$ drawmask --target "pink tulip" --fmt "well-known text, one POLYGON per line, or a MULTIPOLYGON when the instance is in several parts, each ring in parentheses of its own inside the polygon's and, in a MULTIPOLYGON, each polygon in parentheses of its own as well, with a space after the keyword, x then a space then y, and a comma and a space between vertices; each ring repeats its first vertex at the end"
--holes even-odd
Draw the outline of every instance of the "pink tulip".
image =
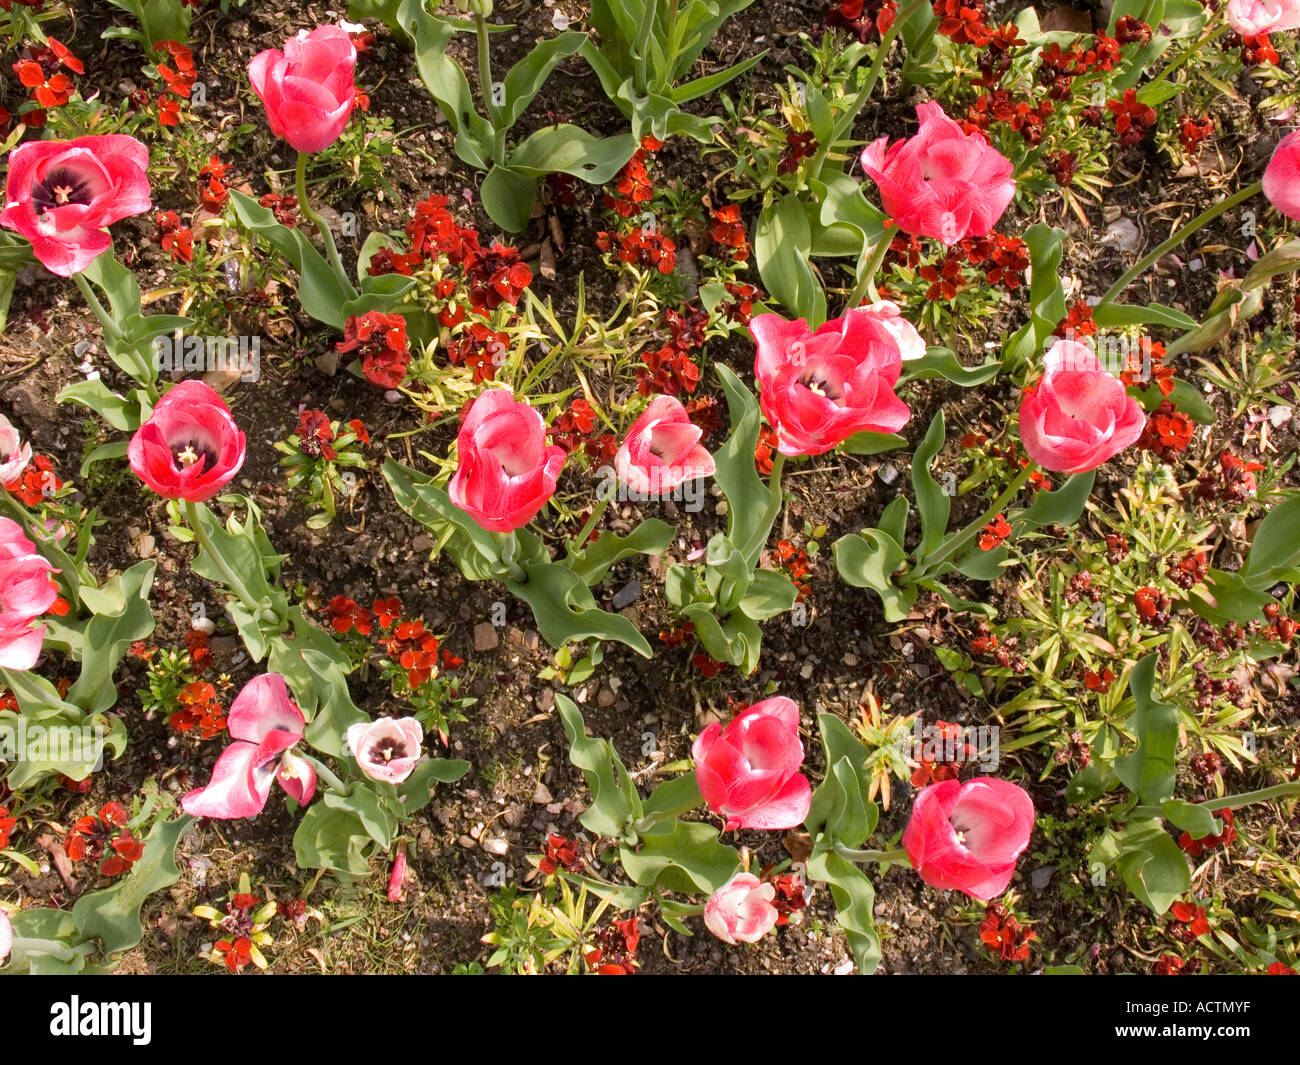
POLYGON ((810 333, 806 320, 788 321, 775 314, 756 315, 749 327, 757 345, 755 368, 763 413, 778 435, 778 450, 786 456, 823 454, 860 431, 895 432, 907 423, 911 411, 893 392, 904 358, 918 358, 926 352, 923 341, 893 303, 885 301, 853 309, 810 333))
POLYGON ((778 696, 756 703, 736 717, 724 728, 715 721, 698 736, 692 749, 699 789, 709 808, 725 818, 725 829, 787 829, 799 826, 807 816, 811 803, 811 788, 807 778, 799 772, 805 753, 798 734, 799 706, 790 699, 778 696))
POLYGON ((147 211, 152 207, 147 172, 149 159, 146 147, 130 135, 93 135, 69 141, 51 140, 29 140, 12 151, 8 158, 5 207, 0 216, 0 224, 30 240, 35 257, 51 272, 66 278, 80 272, 112 246, 106 227, 124 218, 147 211))
POLYGON ((233 478, 244 462, 246 441, 221 397, 209 385, 197 380, 185 380, 174 386, 160 400, 149 417, 131 439, 127 450, 131 469, 151 489, 163 497, 198 502, 211 498, 233 478))
POLYGON ((254 90, 265 106, 271 130, 298 151, 312 153, 321 151, 337 141, 348 121, 355 102, 354 68, 357 51, 348 33, 338 26, 326 25, 309 32, 303 31, 285 43, 284 50, 268 49, 258 54, 249 64, 248 72, 254 90))
POLYGON ((422 754, 423 729, 415 718, 382 718, 371 722, 356 723, 346 730, 346 741, 362 772, 372 779, 399 785, 410 776, 422 754))
POLYGON ((709 451, 698 443, 704 431, 692 423, 683 405, 674 397, 657 396, 634 423, 615 458, 615 470, 624 484, 640 495, 656 496, 686 482, 715 473, 715 463, 709 451))
POLYGON ((1273 206, 1290 218, 1300 221, 1300 129, 1283 138, 1276 147, 1265 170, 1262 182, 1264 194, 1273 206))
POLYGON ((50 575, 56 571, 44 557, 37 553, 35 547, 18 524, 7 518, 0 517, 0 669, 27 670, 34 666, 39 656, 46 629, 44 625, 33 626, 33 621, 50 610, 59 595, 50 575))
POLYGON ((1013 165, 979 133, 968 134, 945 114, 940 104, 932 101, 918 105, 919 131, 913 136, 890 147, 886 136, 876 140, 861 153, 862 168, 877 183, 884 211, 908 234, 933 237, 950 246, 967 237, 988 234, 1014 197, 1013 165))
POLYGON ((31 448, 29 443, 21 442, 18 432, 4 416, 0 414, 0 486, 6 486, 18 480, 31 459, 31 448))
POLYGON ((0 909, 0 962, 4 961, 11 952, 13 940, 11 923, 6 913, 0 909))
POLYGON ((1012 878, 1017 858, 1029 844, 1034 821, 1034 806, 1028 794, 1018 786, 996 778, 982 777, 967 781, 947 780, 922 788, 915 797, 912 815, 901 839, 911 865, 925 883, 941 889, 959 890, 982 902, 1003 894, 1012 878))
POLYGON ((304 738, 305 720, 298 706, 290 699, 283 675, 268 672, 249 680, 232 704, 226 721, 233 741, 220 755, 208 786, 188 792, 182 800, 182 808, 193 816, 223 819, 248 818, 260 813, 268 800, 273 779, 299 804, 309 803, 316 788, 316 773, 310 762, 293 753, 292 748, 304 738))
POLYGON ((552 495, 566 456, 562 447, 546 445, 546 427, 541 415, 524 401, 516 401, 508 389, 492 388, 482 393, 472 404, 458 435, 459 466, 447 489, 450 500, 488 531, 510 532, 530 522, 552 495))
POLYGON ((407 870, 407 854, 404 846, 399 845, 399 849, 395 858, 391 872, 387 893, 388 900, 395 903, 403 900, 404 896, 403 886, 407 870))
POLYGON ((1102 367, 1091 348, 1075 341, 1058 340, 1044 357, 1045 372, 1037 384, 1025 392, 1020 407, 1020 434, 1027 454, 1044 469, 1073 474, 1093 470, 1135 442, 1145 427, 1145 414, 1137 401, 1129 397, 1121 381, 1102 367))
POLYGON ((1229 0, 1225 10, 1227 22, 1238 35, 1254 37, 1300 28, 1300 0, 1229 0))
POLYGON ((741 872, 711 895, 705 907, 704 920, 707 928, 718 938, 731 945, 756 942, 776 925, 780 913, 773 903, 776 888, 770 883, 764 883, 751 873, 741 872))

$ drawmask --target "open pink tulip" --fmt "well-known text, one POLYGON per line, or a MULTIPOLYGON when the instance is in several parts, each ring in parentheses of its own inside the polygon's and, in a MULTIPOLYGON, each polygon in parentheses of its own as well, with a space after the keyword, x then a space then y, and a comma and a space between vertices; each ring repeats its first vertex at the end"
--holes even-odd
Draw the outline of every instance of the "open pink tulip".
POLYGON ((312 153, 321 151, 337 141, 348 121, 355 102, 354 70, 356 51, 349 34, 339 26, 327 25, 309 32, 303 31, 285 43, 284 50, 268 49, 258 54, 249 64, 248 72, 254 90, 265 106, 271 130, 298 151, 312 153))
POLYGON ((805 752, 798 733, 799 706, 790 699, 777 696, 755 704, 738 715, 724 728, 716 722, 703 729, 692 747, 700 793, 710 808, 725 818, 725 829, 787 829, 799 826, 807 816, 811 803, 811 788, 807 778, 799 772, 805 752))
POLYGON ((1045 373, 1036 385, 1024 392, 1020 410, 1020 435, 1027 454, 1044 469, 1073 474, 1093 470, 1135 442, 1145 427, 1145 414, 1137 401, 1129 397, 1122 382, 1102 367, 1091 348, 1076 341, 1062 340, 1056 342, 1044 357, 1045 373))
POLYGON ((1300 28, 1300 0, 1229 0, 1225 10, 1226 19, 1233 30, 1239 35, 1255 37, 1300 28))
POLYGON ((44 557, 36 552, 35 546, 18 524, 7 518, 0 517, 0 669, 27 670, 34 666, 39 656, 46 629, 44 625, 33 626, 33 621, 50 610, 57 598, 57 591, 50 574, 57 572, 44 557))
POLYGON ((688 481, 715 473, 715 463, 711 454, 699 443, 703 430, 692 423, 683 405, 674 397, 657 396, 631 427, 615 458, 614 465, 619 478, 632 490, 641 495, 656 496, 688 481))
POLYGON ((132 470, 150 488, 163 497, 198 502, 211 498, 233 478, 244 462, 246 441, 221 397, 209 385, 197 380, 185 380, 176 385, 163 396, 129 443, 128 458, 132 470))
POLYGON ((51 140, 29 140, 12 151, 8 158, 5 207, 0 216, 0 225, 15 231, 31 242, 34 255, 51 272, 66 278, 80 272, 112 246, 106 227, 122 219, 147 211, 152 207, 147 176, 148 152, 144 144, 129 135, 93 135, 69 141, 51 140))
POLYGON ((771 883, 764 883, 751 873, 741 872, 711 895, 705 907, 704 920, 707 928, 720 939, 729 944, 735 945, 741 942, 752 943, 757 941, 775 926, 779 917, 779 912, 774 904, 775 888, 771 883))
POLYGON ((996 778, 982 777, 967 781, 947 780, 923 788, 916 794, 912 814, 901 841, 912 866, 924 882, 940 889, 959 890, 982 902, 1003 894, 1012 879, 1017 858, 1029 844, 1034 821, 1034 806, 1028 794, 1018 786, 996 778))
POLYGON ((1300 129, 1284 137, 1276 147, 1265 170, 1262 181, 1263 191, 1269 202, 1290 219, 1300 220, 1300 129))
POLYGON ((493 388, 482 393, 472 405, 457 436, 459 466, 447 489, 450 500, 488 531, 510 532, 526 524, 538 513, 552 495, 566 456, 562 447, 546 445, 546 427, 541 415, 525 401, 516 401, 509 389, 493 388))
POLYGON ((362 772, 372 779, 399 785, 410 776, 422 754, 423 729, 415 718, 382 718, 371 722, 358 723, 349 727, 346 733, 346 741, 362 772))
POLYGON ((888 136, 869 144, 860 157, 864 170, 878 186, 883 209, 903 230, 911 235, 930 236, 950 246, 969 236, 983 236, 992 229, 1014 197, 1013 164, 978 133, 966 134, 958 123, 947 117, 939 103, 931 101, 918 105, 919 131, 912 137, 890 146, 888 136))
POLYGON ((193 816, 223 819, 248 818, 260 813, 268 800, 273 779, 299 804, 309 803, 316 788, 316 773, 310 762, 293 753, 292 748, 303 738, 306 722, 298 706, 290 699, 283 675, 270 673, 255 677, 246 684, 232 704, 226 721, 233 741, 219 757, 208 786, 188 792, 182 800, 182 808, 193 816))
POLYGON ((29 443, 21 442, 19 434, 6 417, 0 414, 0 487, 16 482, 24 471, 31 458, 31 448, 29 443))
POLYGON ((810 332, 805 318, 790 322, 775 314, 756 315, 749 327, 757 345, 755 368, 763 413, 778 435, 778 450, 787 456, 823 454, 860 431, 895 432, 907 423, 911 411, 894 393, 903 358, 915 358, 926 353, 923 341, 893 303, 885 301, 854 309, 810 332))

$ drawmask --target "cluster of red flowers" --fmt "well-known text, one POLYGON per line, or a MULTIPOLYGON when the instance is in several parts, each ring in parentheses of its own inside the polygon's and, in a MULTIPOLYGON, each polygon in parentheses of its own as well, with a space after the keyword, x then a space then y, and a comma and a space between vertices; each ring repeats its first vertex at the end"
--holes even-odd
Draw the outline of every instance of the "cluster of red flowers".
POLYGON ((766 299, 766 294, 762 289, 749 284, 732 281, 726 281, 723 286, 731 299, 719 302, 716 312, 722 317, 741 326, 748 326, 754 312, 754 303, 766 299))
POLYGON ((1163 365, 1163 361, 1167 353, 1163 344, 1143 337, 1126 356, 1124 369, 1118 375, 1125 386, 1146 388, 1153 383, 1157 386, 1163 396, 1168 396, 1174 389, 1174 368, 1163 365))
POLYGON ((1165 400, 1148 417, 1146 425, 1137 443, 1138 448, 1150 451, 1165 463, 1171 463, 1176 455, 1186 451, 1191 442, 1195 428, 1189 417, 1177 409, 1172 402, 1165 400))
POLYGON ((798 591, 797 601, 805 601, 810 593, 810 587, 806 580, 811 574, 812 564, 805 549, 783 539, 778 542, 775 554, 775 560, 786 573, 798 591))
POLYGON ((786 145, 778 162, 777 173, 782 176, 794 173, 805 159, 810 158, 816 154, 818 147, 814 134, 810 131, 792 132, 786 134, 786 145))
MULTIPOLYGON (((943 259, 938 263, 920 267, 919 276, 930 284, 925 296, 927 300, 951 300, 971 282, 965 271, 967 265, 984 269, 984 281, 991 285, 1001 284, 1009 291, 1015 291, 1023 284, 1024 274, 1029 266, 1028 249, 1021 238, 990 233, 979 237, 967 237, 948 248, 943 259)), ((904 243, 902 250, 910 257, 912 248, 904 243)), ((891 249, 900 241, 896 238, 891 244, 891 249)))
MULTIPOLYGON (((84 73, 84 65, 59 41, 51 36, 46 39, 45 45, 26 44, 19 59, 11 66, 22 85, 29 90, 29 103, 36 104, 18 116, 22 123, 32 128, 42 128, 47 122, 47 109, 64 106, 76 90, 75 82, 64 72, 65 69, 79 75, 84 73)), ((7 109, 0 108, 0 128, 7 132, 13 117, 7 109)))
POLYGON ((1060 187, 1065 188, 1072 185, 1074 176, 1077 171, 1077 158, 1075 153, 1064 151, 1050 152, 1043 158, 1046 171, 1060 187))
POLYGON ((700 379, 700 370, 692 358, 692 352, 702 346, 709 316, 702 309, 685 306, 679 311, 669 308, 664 315, 670 336, 667 343, 655 351, 641 353, 641 359, 645 366, 637 368, 638 391, 644 396, 659 395, 678 396, 681 392, 694 393, 700 379))
POLYGON ((1193 858, 1199 857, 1205 852, 1221 846, 1228 847, 1237 837, 1232 810, 1227 809, 1216 812, 1223 822, 1223 830, 1217 834, 1211 834, 1198 838, 1193 838, 1189 832, 1183 832, 1178 841, 1180 847, 1193 858))
POLYGON ((775 874, 769 867, 764 869, 760 879, 772 885, 776 892, 771 903, 778 912, 776 926, 789 926, 791 913, 807 908, 804 880, 794 873, 775 874))
POLYGON ((729 664, 718 660, 703 652, 698 652, 692 656, 691 663, 694 669, 704 678, 711 679, 727 669, 729 664))
POLYGON ((9 816, 9 810, 6 806, 0 805, 0 849, 9 848, 12 831, 17 822, 16 818, 9 816))
POLYGON ((1198 120, 1190 115, 1185 115, 1179 121, 1178 130, 1180 141, 1185 152, 1192 153, 1200 143, 1213 134, 1214 130, 1213 121, 1207 114, 1198 120))
POLYGON ((896 0, 835 0, 826 18, 826 26, 844 30, 857 36, 863 45, 872 39, 882 37, 891 27, 896 17, 898 8, 896 0))
POLYGON ((654 191, 646 166, 646 160, 663 145, 650 137, 645 137, 641 146, 615 177, 612 190, 606 191, 603 205, 625 219, 642 213, 641 205, 653 200, 654 191))
POLYGON ((1282 615, 1280 608, 1276 603, 1266 605, 1263 609, 1263 613, 1268 622, 1262 631, 1267 638, 1288 645, 1300 630, 1300 623, 1295 619, 1282 615))
POLYGON ((659 232, 656 226, 646 225, 620 234, 603 230, 597 234, 596 245, 603 252, 615 254, 620 261, 644 269, 653 269, 664 275, 672 274, 676 267, 676 243, 659 232))
POLYGON ((1222 452, 1219 457, 1219 466, 1217 470, 1211 469, 1197 479, 1197 498, 1233 503, 1242 503, 1258 489, 1254 474, 1265 469, 1263 464, 1243 459, 1229 452, 1222 452))
POLYGON ((1171 603, 1170 598, 1151 586, 1144 586, 1134 591, 1134 601, 1139 617, 1143 622, 1155 626, 1167 625, 1171 603))
POLYGON ((1170 913, 1173 920, 1169 927, 1169 931, 1178 938, 1188 942, 1194 941, 1198 936, 1208 934, 1210 930, 1210 924, 1204 907, 1178 900, 1171 905, 1170 913))
POLYGON ((563 448, 570 455, 582 449, 592 462, 598 465, 611 464, 619 448, 619 440, 614 434, 596 431, 598 422, 596 412, 585 398, 574 399, 568 410, 560 414, 555 423, 548 431, 552 443, 563 448))
POLYGON ((259 205, 272 211, 276 219, 280 224, 290 228, 296 227, 298 220, 297 214, 298 202, 296 195, 289 193, 268 192, 259 198, 259 205))
POLYGON ((179 123, 179 101, 190 97, 196 78, 196 70, 191 49, 173 40, 154 43, 153 51, 166 52, 177 66, 175 71, 164 62, 157 63, 155 69, 168 87, 157 98, 160 125, 173 126, 179 123))
POLYGON ((560 834, 550 833, 547 838, 544 855, 539 863, 539 869, 543 874, 550 875, 554 873, 560 868, 570 872, 581 872, 585 867, 584 861, 578 856, 578 843, 560 834))
POLYGON ((730 204, 722 208, 712 211, 712 222, 710 230, 710 238, 715 245, 722 249, 721 257, 738 264, 746 263, 750 255, 750 246, 745 225, 741 219, 739 204, 730 204))
POLYGON ((29 507, 36 506, 42 502, 51 498, 63 487, 63 483, 54 472, 53 462, 45 456, 36 454, 20 474, 13 480, 4 485, 5 489, 29 507))
POLYGON ((77 819, 64 843, 64 850, 70 860, 79 861, 88 858, 98 862, 109 850, 112 855, 102 862, 100 873, 108 878, 126 872, 143 856, 144 846, 125 825, 129 819, 128 811, 119 802, 111 801, 103 806, 96 815, 77 819))
POLYGON ((200 674, 204 673, 212 666, 212 656, 210 648, 210 642, 208 634, 200 630, 191 629, 186 632, 185 637, 186 646, 194 669, 200 674))
POLYGON ((755 465, 758 472, 765 477, 773 472, 773 454, 778 448, 779 438, 777 432, 764 424, 760 429, 755 449, 755 465))
POLYGON ((405 319, 399 314, 387 314, 372 310, 363 315, 350 317, 346 322, 344 340, 336 343, 336 350, 342 353, 358 351, 361 357, 363 373, 367 380, 380 387, 394 390, 405 380, 411 357, 407 339, 405 319))
MULTIPOLYGON (((503 303, 513 308, 532 281, 532 273, 515 248, 496 242, 486 248, 481 244, 477 230, 460 226, 448 210, 449 200, 446 196, 434 195, 416 205, 407 229, 410 252, 398 253, 384 247, 372 256, 368 271, 373 276, 395 273, 410 277, 423 264, 441 256, 460 272, 471 309, 481 315, 487 315, 503 303)), ((453 327, 465 320, 464 309, 448 304, 439 316, 443 325, 453 327)), ((436 294, 448 300, 456 290, 455 279, 445 277, 436 294)))
POLYGON ((1084 685, 1087 690, 1103 694, 1109 690, 1116 676, 1110 666, 1105 666, 1100 673, 1092 670, 1085 670, 1083 677, 1084 685))
POLYGON ((1157 116, 1153 108, 1138 101, 1136 89, 1127 89, 1120 100, 1108 100, 1106 107, 1114 117, 1115 131, 1119 138, 1120 144, 1127 147, 1136 144, 1144 138, 1148 130, 1155 124, 1157 116))
POLYGON ((1168 975, 1193 974, 1199 971, 1201 964, 1201 959, 1197 958, 1187 962, 1175 955, 1165 953, 1156 964, 1155 975, 1168 975))
POLYGON ((1191 588, 1205 579, 1208 573, 1208 564, 1204 552, 1198 549, 1193 549, 1179 558, 1169 570, 1167 575, 1172 582, 1179 587, 1186 590, 1191 588))
POLYGON ((658 638, 666 647, 673 648, 681 646, 694 636, 695 630, 695 625, 693 621, 685 621, 682 626, 667 630, 663 630, 658 633, 658 638))
POLYGON ((300 412, 298 425, 294 433, 298 438, 298 446, 301 453, 312 458, 322 458, 330 462, 337 457, 337 452, 332 445, 335 438, 334 430, 328 415, 319 410, 309 409, 300 412))
POLYGON ((253 911, 261 906, 262 900, 256 895, 249 893, 237 893, 226 906, 226 915, 219 925, 228 937, 214 942, 214 951, 222 957, 222 961, 232 973, 237 973, 251 963, 253 946, 251 936, 254 926, 253 911))
POLYGON ((487 323, 477 320, 469 323, 458 340, 452 341, 447 348, 448 361, 454 366, 465 366, 473 370, 474 383, 495 380, 496 371, 504 364, 509 345, 510 338, 508 333, 491 329, 487 323))
POLYGON ((158 213, 155 218, 161 246, 164 252, 169 252, 173 261, 193 262, 193 247, 193 234, 190 228, 181 226, 179 217, 175 211, 164 211, 158 213))
POLYGON ((1012 669, 1017 674, 1023 673, 1027 667, 1027 661, 1018 654, 1018 636, 1009 636, 1003 643, 989 628, 986 622, 981 621, 977 624, 976 633, 970 644, 972 652, 976 654, 990 654, 1000 667, 1012 669))
POLYGON ((230 196, 226 180, 230 165, 224 163, 216 156, 210 156, 207 162, 198 171, 200 202, 204 208, 215 213, 220 211, 230 196))
POLYGON ((1012 533, 1012 527, 1006 520, 1004 515, 1000 513, 994 519, 982 528, 978 543, 981 551, 991 551, 1002 545, 1012 533))
MULTIPOLYGON (((370 635, 374 622, 378 622, 380 629, 391 634, 380 641, 385 651, 407 671, 407 679, 412 688, 417 688, 428 680, 439 665, 439 639, 427 631, 422 620, 406 621, 402 619, 402 604, 397 597, 374 600, 372 611, 360 606, 354 599, 339 595, 330 600, 324 611, 332 629, 337 635, 343 635, 354 629, 361 635, 370 635)), ((465 661, 444 648, 441 652, 441 667, 449 671, 458 669, 465 661)))
POLYGON ((640 934, 637 919, 634 915, 624 920, 615 920, 595 934, 595 948, 585 954, 585 960, 595 974, 602 975, 633 975, 640 934))
POLYGON ((938 720, 933 727, 943 748, 945 754, 950 752, 955 756, 950 760, 937 761, 933 759, 920 758, 910 778, 911 785, 918 788, 942 781, 959 779, 962 764, 977 752, 963 739, 964 731, 961 725, 938 720))
POLYGON ((1243 62, 1248 66, 1271 65, 1277 65, 1279 61, 1279 55, 1272 46, 1268 34, 1253 36, 1242 36, 1238 38, 1234 35, 1230 35, 1225 39, 1225 43, 1239 40, 1243 62))
POLYGON ((986 908, 986 915, 979 928, 980 939, 994 955, 1007 962, 1023 962, 1029 958, 1029 943, 1038 937, 1036 933, 1021 926, 1018 920, 999 903, 989 902, 986 908))
POLYGON ((180 707, 167 718, 167 725, 179 733, 196 731, 204 741, 218 735, 227 725, 226 714, 218 699, 213 684, 197 681, 186 686, 177 698, 180 707))
POLYGON ((1019 134, 1029 145, 1036 146, 1042 143, 1044 120, 1052 114, 1054 109, 1050 99, 1044 98, 1035 105, 1029 101, 1015 99, 1008 90, 999 89, 980 95, 969 107, 961 126, 967 134, 978 132, 985 133, 994 122, 1007 126, 1019 134))

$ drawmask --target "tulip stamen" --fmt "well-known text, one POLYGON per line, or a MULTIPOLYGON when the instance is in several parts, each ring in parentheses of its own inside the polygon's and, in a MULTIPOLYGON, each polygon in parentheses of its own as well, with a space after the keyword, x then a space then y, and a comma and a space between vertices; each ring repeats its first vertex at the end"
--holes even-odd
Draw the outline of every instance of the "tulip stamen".
POLYGON ((395 738, 386 737, 374 745, 368 753, 368 758, 374 762, 386 764, 395 759, 406 756, 405 745, 395 738))
POLYGON ((174 452, 175 463, 178 469, 187 470, 201 463, 201 469, 212 469, 216 463, 216 455, 211 449, 194 440, 190 440, 174 452))
POLYGON ((79 176, 71 169, 64 167, 55 170, 33 187, 31 195, 32 203, 38 214, 70 204, 89 204, 93 198, 90 179, 79 176))

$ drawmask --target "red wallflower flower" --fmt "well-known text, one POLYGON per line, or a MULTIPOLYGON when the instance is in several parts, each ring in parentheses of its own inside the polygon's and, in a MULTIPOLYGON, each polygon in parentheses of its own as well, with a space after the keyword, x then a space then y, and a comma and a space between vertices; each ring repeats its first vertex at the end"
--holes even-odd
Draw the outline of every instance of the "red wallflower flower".
POLYGON ((405 319, 400 315, 372 311, 360 316, 350 317, 345 324, 345 339, 336 344, 336 350, 344 353, 357 350, 361 357, 363 375, 372 383, 388 389, 397 388, 405 380, 410 360, 405 319))

